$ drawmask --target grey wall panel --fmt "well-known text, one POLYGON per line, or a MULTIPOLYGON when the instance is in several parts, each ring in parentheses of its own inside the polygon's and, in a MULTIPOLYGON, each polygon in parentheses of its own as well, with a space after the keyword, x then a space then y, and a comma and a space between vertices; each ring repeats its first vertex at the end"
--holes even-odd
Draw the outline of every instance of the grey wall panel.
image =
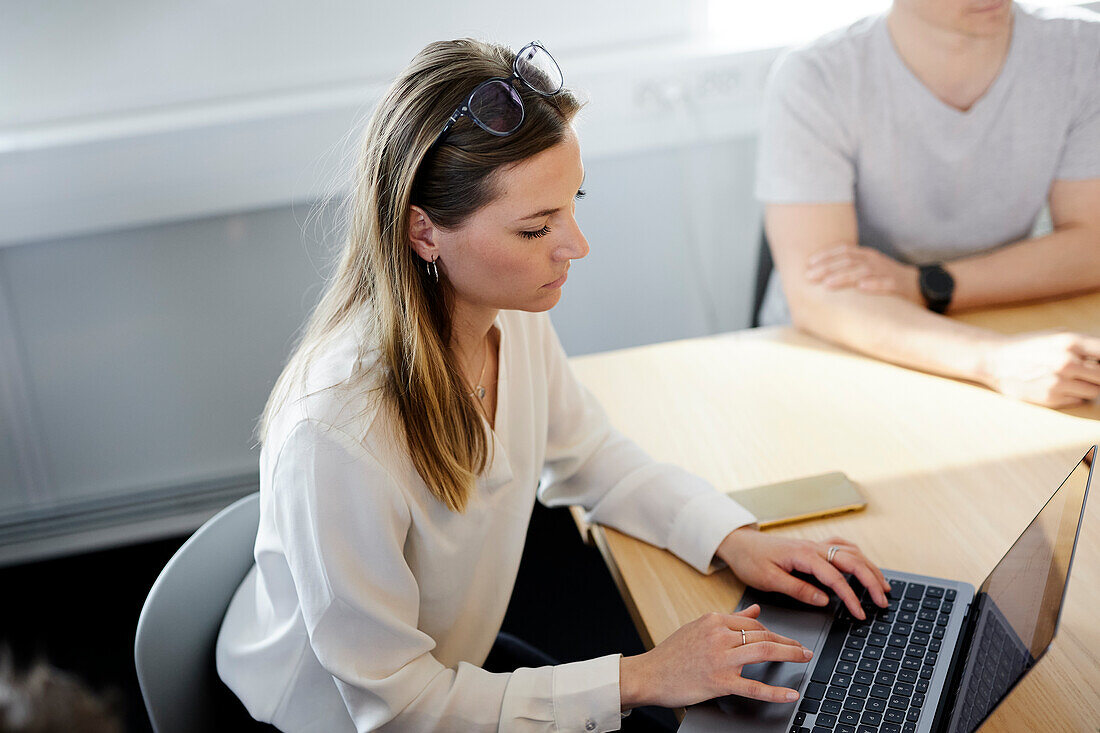
POLYGON ((250 431, 297 330, 318 291, 318 267, 327 259, 317 244, 305 245, 293 210, 281 209, 133 230, 0 251, 0 266, 8 278, 28 368, 31 398, 40 416, 46 459, 58 498, 95 495, 202 480, 255 469, 250 431))
MULTIPOLYGON (((51 493, 60 501, 225 477, 255 469, 251 430, 302 321, 321 290, 322 274, 334 257, 333 226, 330 217, 303 229, 309 207, 268 210, 0 249, 0 268, 8 283, 14 321, 25 357, 29 398, 38 416, 51 493)), ((751 139, 701 148, 595 160, 587 166, 589 197, 579 204, 579 218, 593 248, 589 257, 575 265, 554 319, 569 354, 580 354, 702 334, 747 323, 747 283, 758 213, 745 195, 752 145, 751 139)), ((8 485, 0 502, 16 503, 22 492, 8 485)), ((3 448, 0 459, 11 464, 10 449, 3 448)))
POLYGON ((690 148, 666 150, 647 155, 599 159, 586 166, 586 198, 578 204, 577 218, 592 248, 589 256, 573 265, 561 301, 551 314, 568 354, 577 355, 741 328, 748 326, 761 213, 751 194, 756 138, 746 138, 690 148))
POLYGON ((18 458, 15 447, 15 437, 12 423, 8 415, 0 415, 0 513, 7 509, 25 505, 29 499, 25 494, 18 462, 18 458))

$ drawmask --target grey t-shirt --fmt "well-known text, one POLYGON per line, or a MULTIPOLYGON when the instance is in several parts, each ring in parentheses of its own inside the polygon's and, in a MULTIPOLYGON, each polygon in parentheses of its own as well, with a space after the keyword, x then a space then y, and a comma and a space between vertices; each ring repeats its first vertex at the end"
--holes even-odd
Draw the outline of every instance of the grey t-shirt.
MULTIPOLYGON (((922 84, 897 54, 883 15, 870 17, 785 54, 773 69, 766 95, 758 162, 756 195, 764 203, 855 202, 860 242, 910 264, 946 261, 1025 239, 1047 200, 1052 181, 1100 178, 1100 15, 1077 8, 1030 10, 1015 5, 1013 35, 1006 62, 988 91, 965 113, 940 101, 922 84)), ((790 322, 779 279, 773 272, 760 315, 765 325, 790 322)))

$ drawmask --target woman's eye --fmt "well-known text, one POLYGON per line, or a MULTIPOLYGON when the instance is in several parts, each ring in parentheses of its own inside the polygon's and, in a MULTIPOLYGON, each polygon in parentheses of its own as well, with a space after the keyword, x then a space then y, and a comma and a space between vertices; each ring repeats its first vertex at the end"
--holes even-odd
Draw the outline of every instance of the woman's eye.
POLYGON ((550 227, 547 225, 538 230, 530 231, 521 231, 520 235, 528 239, 535 239, 544 236, 550 232, 550 227))
POLYGON ((583 189, 579 189, 575 195, 575 199, 580 200, 578 199, 582 199, 585 197, 586 193, 583 189))

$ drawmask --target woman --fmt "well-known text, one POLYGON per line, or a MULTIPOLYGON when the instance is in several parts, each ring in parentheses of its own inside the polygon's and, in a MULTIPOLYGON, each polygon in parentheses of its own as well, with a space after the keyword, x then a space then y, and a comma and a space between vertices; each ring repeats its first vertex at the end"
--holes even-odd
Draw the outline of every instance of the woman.
POLYGON ((798 693, 741 679, 741 666, 767 660, 807 661, 811 654, 796 642, 770 633, 755 619, 760 609, 699 618, 648 653, 493 674, 479 668, 494 644, 511 592, 536 494, 546 505, 583 504, 592 518, 669 549, 705 573, 716 556, 748 583, 823 605, 825 594, 788 574, 793 569, 811 572, 842 595, 854 614, 863 612, 840 572, 854 572, 883 606, 888 585, 857 548, 840 540, 831 565, 826 545, 768 537, 752 529, 753 516, 698 478, 654 461, 609 426, 598 404, 574 379, 546 313, 558 301, 571 262, 589 251, 573 215, 584 174, 572 123, 580 103, 562 87, 559 67, 541 46, 532 43, 515 53, 473 40, 431 44, 416 56, 379 104, 367 130, 347 247, 335 277, 273 392, 261 423, 261 516, 253 569, 230 604, 218 643, 218 672, 254 716, 287 731, 416 730, 616 730, 623 712, 640 705, 679 706, 730 693, 777 701, 795 700, 798 693))

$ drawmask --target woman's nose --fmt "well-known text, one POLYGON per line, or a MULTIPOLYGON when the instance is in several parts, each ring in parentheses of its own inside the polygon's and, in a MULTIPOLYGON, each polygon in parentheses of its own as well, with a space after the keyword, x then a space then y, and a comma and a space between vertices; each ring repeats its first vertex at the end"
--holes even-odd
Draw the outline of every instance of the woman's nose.
POLYGON ((558 254, 561 259, 566 259, 570 260, 583 258, 589 253, 590 249, 587 240, 574 219, 571 222, 571 229, 558 251, 558 254))

